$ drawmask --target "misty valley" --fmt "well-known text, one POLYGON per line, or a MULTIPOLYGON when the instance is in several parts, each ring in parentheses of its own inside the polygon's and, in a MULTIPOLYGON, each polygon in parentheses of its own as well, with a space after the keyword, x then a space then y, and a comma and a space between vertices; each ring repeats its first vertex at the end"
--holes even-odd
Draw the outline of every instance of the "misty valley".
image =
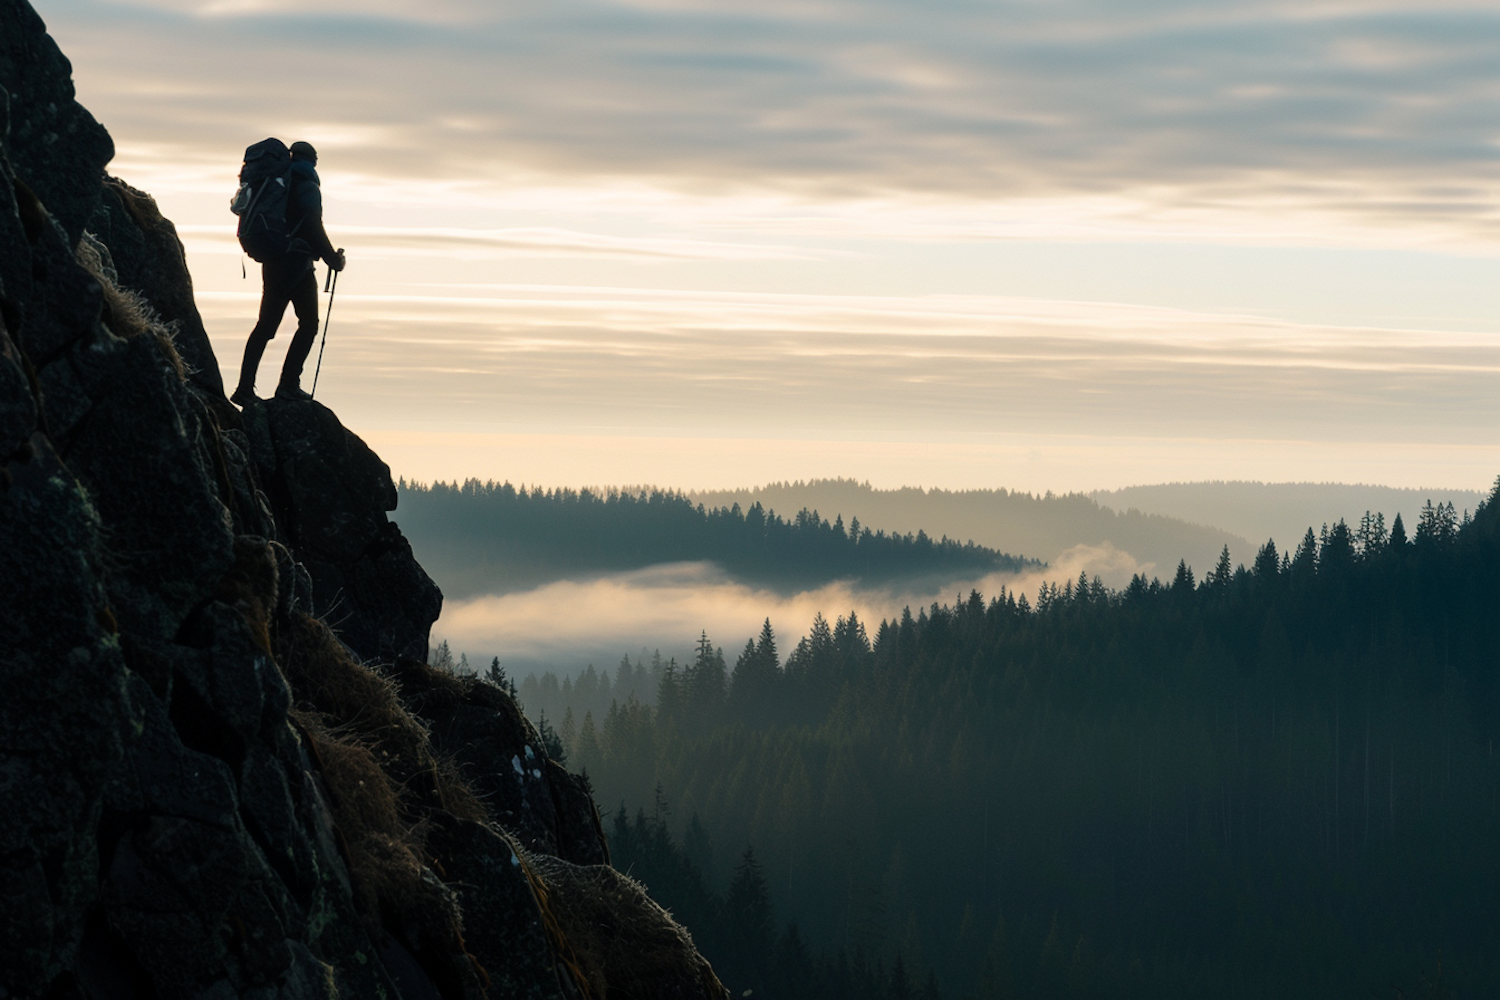
POLYGON ((1493 752, 1500 721, 1500 492, 1416 497, 1371 489, 1197 483, 1158 488, 1153 512, 1111 510, 1100 497, 878 490, 848 481, 818 481, 693 496, 662 490, 534 490, 476 483, 401 486, 401 524, 436 580, 456 598, 531 587, 539 597, 574 594, 545 627, 589 631, 590 591, 553 590, 557 581, 694 561, 710 564, 768 609, 758 627, 725 634, 684 619, 657 644, 624 626, 612 660, 524 661, 456 636, 433 647, 434 666, 477 675, 515 694, 555 759, 589 778, 616 866, 641 881, 687 928, 733 994, 772 998, 1421 997, 1492 995, 1500 985, 1500 876, 1492 850, 1500 834, 1500 769, 1493 752), (1217 496, 1240 524, 1285 524, 1323 503, 1322 527, 1254 544, 1212 524, 1203 496, 1217 496), (870 593, 930 596, 877 615, 823 602, 870 593), (1124 554, 1102 575, 1063 557, 1093 546, 1124 554), (1388 515, 1356 506, 1369 501, 1405 504, 1388 515))
POLYGON ((0 1000, 1498 1000, 1500 975, 1500 320, 1494 293, 1500 61, 1500 7, 1472 0, 1294 3, 485 2, 481 0, 0 0, 0 1000))

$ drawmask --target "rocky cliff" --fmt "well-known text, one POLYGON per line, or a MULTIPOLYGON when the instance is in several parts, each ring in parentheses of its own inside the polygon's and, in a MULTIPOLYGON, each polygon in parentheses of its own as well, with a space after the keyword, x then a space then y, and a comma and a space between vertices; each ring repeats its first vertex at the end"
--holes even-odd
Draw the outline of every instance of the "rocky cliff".
POLYGON ((389 515, 397 500, 386 465, 321 404, 268 402, 241 413, 227 403, 175 231, 148 196, 105 174, 112 140, 74 98, 70 66, 24 0, 0 0, 0 803, 0 998, 370 997, 709 998, 725 993, 689 938, 637 885, 614 871, 586 782, 546 758, 541 741, 504 691, 426 666, 427 635, 442 600, 389 515))

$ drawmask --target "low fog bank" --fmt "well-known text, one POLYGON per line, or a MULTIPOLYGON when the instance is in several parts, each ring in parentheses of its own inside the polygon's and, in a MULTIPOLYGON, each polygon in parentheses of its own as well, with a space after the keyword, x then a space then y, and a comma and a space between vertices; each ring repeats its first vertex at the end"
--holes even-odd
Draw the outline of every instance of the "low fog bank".
POLYGON ((881 620, 899 617, 903 608, 919 609, 935 602, 950 603, 976 589, 988 599, 1004 588, 1034 597, 1041 584, 1073 581, 1083 572, 1118 590, 1136 573, 1169 577, 1172 568, 1142 562, 1112 545, 1077 545, 1043 569, 1020 574, 996 573, 974 578, 883 588, 863 588, 840 582, 786 596, 737 582, 712 564, 700 562, 666 564, 631 572, 555 582, 527 591, 447 602, 432 632, 432 644, 447 641, 455 658, 465 654, 472 668, 483 669, 496 655, 512 678, 551 669, 560 676, 577 674, 590 665, 611 668, 624 656, 659 650, 663 656, 689 662, 698 636, 704 631, 730 662, 769 617, 784 657, 820 613, 831 622, 853 610, 873 636, 881 620))
MULTIPOLYGON (((1170 517, 1197 524, 1215 526, 1247 538, 1258 547, 1273 538, 1279 549, 1290 552, 1308 529, 1343 520, 1356 527, 1366 511, 1383 513, 1388 526, 1399 512, 1409 533, 1414 529, 1425 503, 1452 503, 1459 514, 1475 510, 1488 491, 1448 489, 1412 489, 1356 484, 1294 482, 1210 481, 1137 486, 1111 491, 1092 491, 1088 496, 1104 505, 1119 510, 1136 509, 1154 515, 1170 517)), ((1237 562, 1250 562, 1230 548, 1237 562)))

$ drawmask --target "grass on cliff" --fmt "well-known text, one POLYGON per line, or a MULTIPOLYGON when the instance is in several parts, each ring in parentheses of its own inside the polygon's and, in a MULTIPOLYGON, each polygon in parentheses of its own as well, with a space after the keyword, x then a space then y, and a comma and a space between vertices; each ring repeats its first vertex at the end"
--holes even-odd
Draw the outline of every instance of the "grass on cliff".
MULTIPOLYGON (((447 995, 484 996, 489 976, 464 945, 461 907, 454 891, 440 879, 462 879, 463 872, 445 871, 428 843, 432 815, 439 811, 497 829, 487 807, 451 760, 434 754, 427 726, 410 710, 396 683, 381 669, 360 662, 322 620, 296 612, 274 618, 270 644, 298 702, 290 715, 322 777, 353 885, 356 907, 374 936, 394 930, 418 956, 452 956, 457 962, 422 964, 447 995)), ((584 999, 646 1000, 693 982, 706 998, 726 995, 708 963, 697 953, 688 934, 632 880, 607 866, 581 866, 524 851, 506 836, 532 886, 543 923, 556 955, 584 999)), ((495 704, 484 682, 404 659, 395 669, 418 707, 456 701, 495 704)), ((252 558, 246 546, 220 597, 236 603, 259 632, 276 602, 275 581, 266 559, 252 558)), ((493 688, 493 698, 509 699, 493 688)))
POLYGON ((103 323, 112 334, 123 339, 144 336, 151 337, 179 380, 186 383, 190 370, 175 345, 177 323, 163 320, 149 301, 139 292, 119 285, 117 273, 110 260, 108 248, 91 234, 85 231, 75 250, 76 261, 98 281, 103 291, 103 323))

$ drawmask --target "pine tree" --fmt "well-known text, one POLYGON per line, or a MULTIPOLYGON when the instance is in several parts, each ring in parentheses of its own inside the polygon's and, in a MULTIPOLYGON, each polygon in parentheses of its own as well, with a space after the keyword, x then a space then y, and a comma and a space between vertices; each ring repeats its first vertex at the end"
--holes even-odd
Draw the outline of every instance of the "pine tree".
POLYGON ((842 616, 837 620, 833 633, 833 641, 839 666, 845 670, 860 666, 871 651, 867 634, 855 611, 851 610, 847 617, 842 616))
POLYGON ((655 656, 655 665, 660 667, 660 677, 657 688, 657 716, 663 726, 672 727, 679 725, 682 720, 683 694, 681 681, 677 675, 676 661, 674 657, 662 665, 659 652, 655 656))
POLYGON ((586 773, 591 771, 596 774, 600 771, 603 760, 602 750, 592 712, 585 712, 584 720, 579 730, 575 763, 579 770, 586 773))
POLYGON ((898 951, 891 974, 888 989, 886 994, 889 1000, 914 1000, 914 995, 911 983, 905 967, 904 958, 898 951))
POLYGON ((1419 547, 1429 547, 1438 540, 1439 532, 1439 519, 1441 507, 1435 507, 1429 497, 1419 515, 1419 522, 1414 535, 1414 544, 1419 547))
POLYGON ((1395 516, 1391 527, 1388 548, 1398 553, 1404 551, 1408 543, 1408 537, 1399 511, 1395 516))
POLYGON ((688 859, 703 873, 710 874, 714 871, 712 846, 709 833, 700 820, 699 814, 695 811, 692 815, 683 835, 683 850, 688 859))
POLYGON ((1281 575, 1281 556, 1277 556, 1277 541, 1273 538, 1269 538, 1256 554, 1256 561, 1250 571, 1255 574, 1257 580, 1274 580, 1281 575))
POLYGON ((685 706, 694 722, 700 724, 717 720, 727 694, 727 670, 721 650, 715 648, 704 631, 700 636, 693 663, 684 671, 683 682, 685 706))
POLYGON ((813 956, 804 939, 796 922, 791 920, 782 934, 776 946, 769 997, 787 1000, 797 1000, 828 997, 832 995, 831 991, 821 989, 813 956))
POLYGON ((1054 914, 1050 930, 1043 944, 1037 961, 1034 992, 1037 996, 1050 997, 1063 997, 1068 959, 1062 940, 1062 935, 1059 925, 1058 915, 1054 914))
POLYGON ((726 893, 724 904, 725 922, 729 940, 731 961, 725 963, 737 993, 746 988, 754 989, 764 980, 763 972, 770 959, 774 937, 774 916, 769 889, 753 848, 746 848, 726 893))
POLYGON ((494 656, 485 674, 485 680, 496 687, 505 690, 509 690, 509 685, 505 671, 501 666, 499 658, 494 656))
POLYGON ((1305 583, 1315 577, 1317 565, 1318 541, 1310 525, 1292 558, 1290 569, 1294 580, 1305 583))
POLYGON ((567 760, 567 751, 557 732, 547 721, 544 711, 539 714, 538 723, 538 733, 543 749, 548 757, 560 764, 565 764, 567 760))
POLYGON ((1358 557, 1363 560, 1375 558, 1383 551, 1387 541, 1387 536, 1383 513, 1377 512, 1373 514, 1367 510, 1361 518, 1360 524, 1355 536, 1355 546, 1358 557))
POLYGON ((765 618, 756 647, 756 652, 764 664, 768 664, 773 670, 779 670, 780 664, 773 631, 769 618, 765 618))
POLYGON ((1223 546, 1216 568, 1211 572, 1207 582, 1213 590, 1221 595, 1226 594, 1233 575, 1228 544, 1223 546))
POLYGON ((1332 528, 1328 529, 1320 549, 1319 560, 1319 573, 1346 574, 1352 567, 1356 559, 1354 537, 1342 517, 1332 528))

